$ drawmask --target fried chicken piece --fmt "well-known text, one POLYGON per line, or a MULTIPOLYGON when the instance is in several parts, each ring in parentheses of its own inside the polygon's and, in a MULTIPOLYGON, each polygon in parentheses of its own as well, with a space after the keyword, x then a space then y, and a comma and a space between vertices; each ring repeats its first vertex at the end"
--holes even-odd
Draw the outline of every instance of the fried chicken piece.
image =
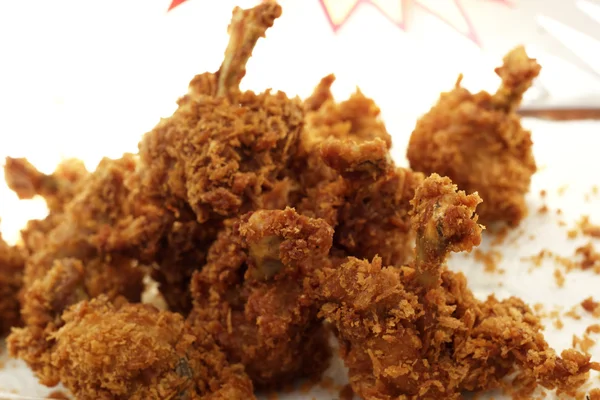
POLYGON ((239 362, 244 365, 249 376, 258 387, 279 387, 299 377, 318 376, 324 371, 330 354, 324 328, 316 318, 318 307, 304 293, 303 280, 328 261, 328 254, 332 243, 333 229, 324 221, 299 215, 292 209, 288 208, 284 210, 262 210, 249 214, 230 224, 219 236, 209 252, 207 265, 193 276, 192 288, 194 307, 189 319, 192 326, 206 327, 227 354, 231 362, 239 362))
POLYGON ((5 242, 0 232, 0 335, 4 336, 10 331, 11 327, 15 327, 21 324, 20 309, 18 295, 22 285, 24 262, 24 257, 23 250, 16 246, 11 246, 5 242))
POLYGON ((559 358, 543 339, 540 321, 522 301, 515 298, 499 301, 492 297, 484 302, 477 301, 468 289, 464 276, 447 270, 442 263, 450 251, 469 251, 480 242, 482 228, 477 223, 475 208, 480 201, 478 194, 466 195, 455 187, 449 179, 431 175, 417 190, 414 198, 412 223, 417 233, 416 257, 411 265, 403 267, 384 267, 377 256, 372 262, 350 258, 337 268, 327 268, 315 274, 311 282, 316 298, 323 302, 320 315, 333 324, 341 346, 341 355, 349 369, 350 382, 354 391, 365 399, 460 399, 462 391, 475 391, 492 389, 500 386, 500 380, 515 370, 520 374, 514 383, 529 393, 537 385, 569 392, 580 386, 585 380, 590 369, 599 369, 599 365, 589 362, 589 357, 569 349, 559 358))
POLYGON ((53 336, 56 343, 51 356, 51 366, 57 370, 61 382, 79 399, 182 399, 241 400, 254 399, 252 384, 240 365, 229 365, 224 354, 217 346, 211 336, 198 327, 192 334, 181 315, 166 311, 158 311, 154 306, 143 304, 112 304, 105 295, 96 299, 75 304, 63 314, 64 324, 53 336))
POLYGON ((37 170, 30 162, 23 158, 15 158, 7 157, 4 168, 5 178, 8 186, 17 194, 20 199, 30 199, 37 195, 42 196, 46 201, 49 211, 48 216, 41 220, 31 220, 20 233, 28 253, 32 253, 42 246, 46 235, 55 227, 60 219, 60 215, 64 210, 65 205, 71 200, 80 189, 79 185, 89 174, 84 165, 81 161, 74 159, 63 160, 52 174, 48 175, 37 170))
POLYGON ((307 113, 305 127, 301 136, 299 155, 300 163, 296 170, 301 171, 299 178, 305 194, 298 204, 299 213, 313 217, 323 218, 336 229, 333 246, 359 258, 372 258, 378 255, 388 264, 400 266, 411 258, 414 235, 411 231, 408 213, 415 189, 423 179, 422 174, 396 167, 390 157, 391 137, 379 117, 380 111, 373 101, 358 91, 347 100, 339 103, 333 101, 329 88, 333 80, 333 75, 323 79, 304 106, 311 111, 307 113))
POLYGON ((68 159, 61 162, 56 169, 54 173, 49 175, 41 173, 30 162, 23 158, 15 158, 7 157, 5 163, 5 179, 9 187, 17 194, 20 199, 30 199, 37 195, 43 196, 48 205, 50 212, 62 211, 66 203, 71 200, 78 190, 78 185, 89 173, 82 162, 76 159, 68 159))
POLYGON ((245 65, 257 41, 281 14, 281 7, 272 1, 267 1, 249 10, 235 8, 229 29, 230 39, 223 62, 218 72, 198 75, 190 82, 188 94, 178 100, 179 107, 171 117, 163 120, 150 132, 145 135, 139 146, 143 164, 144 186, 152 196, 164 199, 169 207, 178 210, 189 205, 201 224, 215 218, 230 217, 262 207, 261 195, 273 187, 295 151, 304 116, 301 102, 297 99, 288 99, 283 92, 256 94, 252 92, 240 92, 238 86, 245 73, 245 65))
POLYGON ((525 196, 529 189, 531 177, 536 171, 536 164, 533 156, 531 134, 521 126, 520 119, 516 112, 524 93, 531 85, 533 80, 541 70, 535 59, 529 58, 522 47, 517 47, 504 57, 504 64, 495 70, 502 80, 500 88, 493 95, 483 91, 475 94, 460 86, 460 78, 451 92, 442 94, 437 104, 418 121, 410 139, 407 154, 411 168, 426 174, 436 173, 449 177, 462 189, 469 193, 477 191, 484 200, 478 211, 482 222, 487 224, 497 221, 503 221, 511 225, 517 225, 527 212, 525 196))
POLYGON ((281 14, 281 7, 272 1, 266 1, 252 9, 244 10, 235 7, 229 29, 230 39, 223 62, 217 72, 197 75, 190 83, 188 93, 178 101, 179 107, 171 117, 163 120, 151 131, 145 134, 139 145, 141 160, 140 172, 145 195, 172 212, 173 226, 167 228, 161 242, 162 247, 155 256, 156 266, 152 274, 172 310, 187 313, 191 307, 188 285, 191 275, 206 263, 206 255, 224 219, 262 208, 285 208, 287 199, 278 197, 297 185, 285 176, 285 171, 297 147, 298 137, 303 124, 304 115, 300 99, 290 99, 282 92, 272 93, 268 90, 260 94, 239 91, 239 84, 245 74, 245 66, 258 40, 281 14), (199 224, 192 224, 194 218, 199 224))
POLYGON ((48 368, 48 350, 54 345, 52 335, 62 324, 60 317, 65 308, 79 301, 105 294, 111 299, 123 296, 131 301, 139 301, 143 286, 142 280, 146 272, 129 253, 140 253, 139 248, 153 248, 157 230, 161 230, 163 214, 152 205, 143 203, 138 197, 137 181, 130 182, 136 167, 135 159, 129 154, 118 160, 103 159, 95 171, 81 182, 79 192, 65 205, 56 222, 56 226, 44 235, 42 240, 33 253, 28 256, 25 264, 22 312, 25 327, 14 330, 7 340, 11 354, 25 360, 44 384, 55 385, 59 380, 48 368))

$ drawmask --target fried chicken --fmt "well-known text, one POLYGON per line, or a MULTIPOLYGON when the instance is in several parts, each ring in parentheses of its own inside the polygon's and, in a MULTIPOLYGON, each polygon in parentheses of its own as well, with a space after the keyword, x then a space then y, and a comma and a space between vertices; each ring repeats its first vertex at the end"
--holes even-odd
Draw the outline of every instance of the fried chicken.
POLYGON ((486 92, 472 93, 460 86, 461 77, 452 91, 442 94, 437 104, 418 121, 410 139, 407 154, 412 169, 428 174, 435 173, 449 177, 462 189, 469 193, 477 191, 484 201, 478 210, 482 222, 487 224, 498 221, 503 221, 511 225, 517 225, 527 212, 525 196, 529 189, 531 177, 536 171, 536 164, 533 156, 531 134, 521 126, 520 119, 516 112, 524 93, 531 85, 541 68, 535 59, 529 58, 522 47, 517 47, 505 56, 503 65, 495 70, 502 80, 500 88, 493 95, 486 92))
POLYGON ((216 345, 211 336, 197 326, 193 334, 181 315, 166 311, 159 311, 151 305, 139 304, 112 304, 105 295, 90 301, 84 301, 73 306, 63 314, 64 324, 52 337, 57 342, 51 356, 51 366, 57 370, 61 382, 79 399, 178 399, 247 400, 254 399, 252 383, 245 374, 241 365, 229 365, 224 354, 216 345))
POLYGON ((396 167, 390 157, 391 138, 380 118, 380 111, 373 101, 358 91, 345 101, 336 104, 329 90, 334 77, 330 75, 323 79, 305 105, 308 110, 305 127, 301 136, 299 160, 299 180, 306 194, 298 206, 299 211, 307 216, 323 218, 335 227, 334 246, 353 256, 370 259, 378 255, 389 265, 400 266, 412 258, 411 243, 415 240, 410 228, 408 213, 415 189, 423 179, 422 174, 396 167))
POLYGON ((498 387, 502 378, 515 370, 519 374, 514 382, 527 385, 522 390, 532 390, 538 383, 550 389, 556 388, 564 392, 571 392, 584 382, 590 369, 599 369, 600 365, 589 362, 589 357, 569 349, 559 358, 543 339, 540 321, 521 300, 515 298, 499 301, 492 297, 483 302, 476 300, 467 288, 464 276, 447 270, 442 263, 450 251, 469 251, 480 242, 481 228, 477 223, 475 208, 481 200, 476 194, 467 195, 458 191, 448 178, 441 178, 434 174, 417 189, 414 200, 412 222, 417 233, 414 263, 404 267, 383 267, 379 256, 370 261, 350 258, 338 268, 325 269, 313 278, 316 296, 323 303, 320 315, 333 324, 341 346, 341 355, 349 369, 350 381, 354 391, 365 399, 459 399, 461 391, 480 391, 498 387))
POLYGON ((302 103, 297 99, 288 99, 283 92, 256 94, 252 92, 240 92, 238 86, 245 73, 245 65, 257 41, 281 14, 281 7, 269 0, 250 10, 235 8, 229 29, 230 39, 222 65, 218 72, 198 75, 190 82, 188 94, 178 100, 179 107, 170 118, 162 120, 155 129, 145 135, 139 146, 143 165, 144 186, 151 194, 165 199, 168 204, 176 209, 189 204, 200 223, 216 218, 229 217, 261 207, 261 194, 271 188, 293 154, 303 122, 302 103))
POLYGON ((189 92, 178 101, 179 107, 170 118, 162 120, 152 131, 145 134, 139 145, 141 160, 140 173, 146 195, 172 211, 174 221, 179 224, 168 230, 168 236, 162 242, 165 250, 158 253, 153 278, 159 282, 161 291, 173 310, 187 312, 191 306, 188 285, 191 275, 206 262, 206 254, 224 219, 262 208, 284 208, 288 203, 274 200, 292 183, 285 179, 284 173, 297 147, 298 137, 303 124, 304 113, 299 99, 290 99, 282 92, 273 93, 269 90, 260 94, 239 91, 239 84, 245 73, 245 66, 257 41, 281 14, 281 6, 268 0, 249 10, 235 9, 229 29, 230 39, 223 62, 218 72, 199 74, 189 83, 189 92), (191 250, 184 253, 168 254, 175 244, 191 250), (187 243, 182 235, 185 230, 191 238, 187 243), (199 223, 194 226, 193 219, 199 223))
POLYGON ((28 252, 32 253, 43 244, 45 236, 55 227, 58 222, 66 204, 71 200, 80 189, 79 185, 89 173, 81 161, 73 159, 65 160, 58 165, 54 173, 47 175, 37 170, 30 162, 23 158, 15 158, 7 157, 5 161, 4 173, 7 184, 21 199, 30 199, 37 195, 42 196, 45 200, 49 210, 48 216, 42 220, 31 220, 21 232, 21 236, 28 252))
POLYGON ((23 250, 16 246, 11 246, 5 242, 0 233, 0 335, 3 336, 9 332, 11 328, 20 325, 21 320, 20 315, 20 307, 18 295, 22 285, 24 262, 24 257, 23 250))
POLYGON ((153 248, 157 230, 161 227, 162 213, 151 205, 138 201, 136 185, 128 186, 136 165, 135 159, 129 154, 118 160, 103 159, 95 172, 87 176, 80 184, 80 190, 64 205, 64 209, 53 223, 54 227, 40 236, 25 262, 24 285, 22 296, 22 316, 26 327, 14 330, 8 339, 10 353, 25 360, 44 384, 53 385, 58 382, 58 378, 52 369, 48 367, 48 351, 54 346, 53 334, 62 324, 61 315, 65 308, 79 301, 105 294, 111 299, 123 296, 132 301, 139 301, 143 286, 142 279, 146 273, 137 260, 128 256, 129 251, 139 253, 138 247, 153 248))
POLYGON ((304 217, 289 208, 284 210, 257 211, 230 222, 210 249, 207 265, 193 276, 192 291, 194 298, 194 308, 189 318, 192 326, 206 327, 228 355, 231 362, 241 362, 257 387, 280 387, 294 379, 305 376, 318 377, 325 368, 329 357, 329 352, 324 328, 316 317, 319 308, 304 293, 303 280, 328 261, 328 254, 332 243, 333 229, 323 220, 304 217))

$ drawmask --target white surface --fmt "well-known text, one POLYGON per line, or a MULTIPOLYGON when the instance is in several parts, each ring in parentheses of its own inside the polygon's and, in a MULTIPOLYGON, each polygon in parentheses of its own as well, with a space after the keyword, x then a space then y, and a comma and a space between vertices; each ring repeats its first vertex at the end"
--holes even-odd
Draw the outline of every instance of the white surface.
MULTIPOLYGON (((123 151, 135 151, 139 136, 174 109, 174 100, 185 91, 188 80, 198 72, 217 69, 227 38, 225 30, 234 3, 248 6, 255 1, 190 1, 167 16, 164 11, 170 1, 112 0, 83 3, 75 0, 0 1, 0 58, 11 62, 0 62, 0 156, 26 156, 44 171, 51 171, 60 158, 78 156, 92 169, 102 156, 118 157, 123 151)), ((501 60, 482 55, 471 44, 460 42, 458 34, 432 18, 425 17, 411 32, 410 37, 388 24, 369 6, 334 38, 315 2, 283 0, 284 15, 257 48, 242 86, 257 90, 271 87, 306 96, 320 77, 333 71, 339 76, 333 91, 342 99, 358 85, 379 104, 396 144, 392 153, 404 166, 404 148, 417 117, 425 112, 441 90, 451 89, 459 72, 465 72, 465 82, 471 89, 493 89, 497 82, 493 69, 501 60), (383 44, 391 46, 382 52, 383 44)), ((584 213, 600 224, 600 196, 584 200, 592 185, 599 184, 600 123, 549 123, 529 120, 525 123, 533 130, 536 156, 541 171, 535 175, 528 201, 532 213, 512 235, 526 231, 516 243, 508 239, 502 247, 504 275, 485 273, 482 265, 460 255, 449 262, 452 268, 466 272, 473 291, 481 298, 494 291, 499 297, 517 295, 532 303, 543 302, 548 310, 561 305, 565 311, 593 294, 600 301, 600 277, 591 271, 567 273, 565 288, 557 288, 553 275, 555 267, 549 260, 529 274, 531 264, 521 259, 536 254, 544 247, 569 257, 588 238, 567 239, 566 228, 559 228, 554 210, 562 208, 561 219, 571 225, 584 213), (546 203, 552 212, 540 216, 535 211, 546 203), (557 195, 558 187, 570 185, 563 196, 557 195), (549 192, 544 201, 539 196, 541 188, 549 192)), ((542 79, 554 96, 546 104, 559 104, 564 97, 579 105, 596 102, 600 85, 547 55, 536 54, 544 66, 542 79)), ((41 200, 21 202, 0 182, 0 212, 2 232, 13 239, 27 218, 43 217, 46 208, 41 200)), ((0 390, 41 397, 49 391, 36 385, 33 377, 21 363, 9 360, 0 371, 0 390)), ((589 324, 600 322, 585 317, 579 321, 563 318, 566 327, 557 332, 548 321, 547 340, 559 350, 570 346, 573 334, 581 335, 589 324)), ((332 399, 338 394, 318 388, 306 394, 280 394, 279 400, 332 399)), ((346 376, 338 359, 328 374, 341 384, 346 376)), ((596 360, 600 359, 600 344, 592 349, 596 360)), ((600 387, 598 375, 592 375, 593 386, 600 387)), ((485 249, 490 239, 486 235, 481 249, 485 249)))
MULTIPOLYGON (((600 158, 597 153, 600 146, 600 122, 588 122, 554 123, 526 120, 525 124, 534 131, 535 153, 540 169, 534 177, 528 200, 530 215, 518 228, 510 233, 503 245, 494 248, 504 255, 499 267, 507 271, 503 274, 485 272, 482 264, 475 262, 471 256, 455 256, 450 261, 451 268, 462 271, 468 276, 470 287, 479 298, 484 298, 491 292, 502 298, 512 295, 519 296, 531 304, 543 303, 547 312, 561 306, 565 312, 591 295, 600 301, 600 276, 590 271, 574 271, 565 275, 566 281, 564 287, 558 289, 553 274, 557 266, 547 259, 541 267, 529 272, 533 264, 522 259, 538 254, 540 250, 546 249, 571 258, 575 249, 591 239, 580 237, 573 240, 567 239, 567 230, 583 215, 590 215, 592 222, 600 222, 600 195, 589 196, 589 201, 585 201, 586 194, 590 194, 593 185, 599 185, 600 158), (545 214, 540 214, 536 211, 544 204, 551 210, 545 214), (548 193, 545 199, 540 198, 539 192, 543 189, 548 193), (566 221, 568 227, 558 227, 558 220, 566 221), (563 194, 559 196, 559 188, 569 185, 563 194), (555 212, 560 207, 563 215, 557 216, 555 212)), ((19 394, 32 396, 44 394, 48 391, 35 385, 35 380, 21 362, 7 361, 5 368, 0 369, 0 390, 16 390, 19 394)), ((558 351, 570 347, 573 334, 581 336, 588 325, 600 322, 588 316, 580 309, 581 320, 577 321, 563 316, 564 328, 558 332, 547 319, 546 338, 558 351)), ((311 392, 280 394, 278 398, 282 400, 318 399, 329 400, 338 396, 336 391, 315 387, 311 392)), ((345 374, 342 362, 335 360, 327 374, 341 386, 345 382, 345 374)), ((403 147, 407 139, 407 135, 395 135, 396 147, 403 147)), ((600 387, 600 381, 597 373, 592 373, 591 387, 600 387)), ((485 251, 494 236, 484 235, 484 242, 480 248, 485 251)), ((600 360, 600 343, 591 350, 595 360, 600 360)), ((496 400, 503 396, 495 395, 496 400)))

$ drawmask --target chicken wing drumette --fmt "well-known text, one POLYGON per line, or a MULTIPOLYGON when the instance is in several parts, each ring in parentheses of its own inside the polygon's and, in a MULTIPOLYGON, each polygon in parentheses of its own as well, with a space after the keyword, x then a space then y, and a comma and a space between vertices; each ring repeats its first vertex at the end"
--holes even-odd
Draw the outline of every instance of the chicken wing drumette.
POLYGON ((62 315, 65 323, 53 336, 56 343, 51 359, 51 366, 56 369, 62 383, 79 399, 120 399, 143 400, 147 399, 226 400, 247 400, 254 399, 252 384, 240 365, 229 365, 223 352, 219 349, 210 335, 197 326, 193 334, 181 315, 165 311, 159 311, 151 305, 141 304, 128 304, 117 299, 116 304, 110 303, 105 295, 90 301, 84 301, 73 306, 62 315))
POLYGON ((20 313, 20 305, 18 299, 19 292, 22 286, 24 263, 25 262, 23 249, 16 246, 11 246, 5 242, 0 233, 0 335, 4 335, 8 333, 12 327, 18 326, 21 322, 20 313))
POLYGON ((181 224, 170 231, 170 238, 164 238, 165 251, 161 251, 156 255, 157 269, 152 273, 172 309, 187 312, 191 305, 187 284, 193 272, 205 263, 207 251, 224 219, 262 208, 285 207, 285 200, 276 201, 290 183, 283 176, 295 151, 304 116, 301 100, 288 98, 284 93, 267 91, 259 94, 239 91, 239 84, 245 74, 245 66, 258 40, 281 14, 281 7, 272 1, 266 1, 249 10, 235 9, 229 29, 230 39, 223 62, 217 72, 197 75, 190 83, 188 93, 178 101, 179 107, 171 117, 164 119, 150 132, 145 135, 139 145, 142 162, 140 172, 146 194, 172 211, 173 220, 181 224), (173 241, 192 250, 172 255, 173 241), (192 240, 185 242, 181 232, 189 232, 192 240))
POLYGON ((535 59, 529 58, 522 47, 518 47, 505 56, 503 66, 495 70, 503 81, 497 92, 492 95, 486 92, 472 93, 460 86, 460 77, 453 91, 442 94, 437 104, 418 121, 410 139, 407 154, 412 169, 429 174, 434 172, 449 177, 462 189, 469 193, 477 191, 484 200, 478 211, 483 223, 503 221, 515 226, 526 214, 525 194, 529 191, 531 176, 536 172, 536 164, 533 156, 531 134, 521 126, 520 118, 516 112, 524 93, 531 85, 533 80, 541 70, 535 59))
POLYGON ((525 389, 530 390, 538 384, 563 391, 572 391, 584 382, 590 369, 600 366, 589 361, 589 357, 571 350, 564 351, 559 358, 543 339, 540 322, 520 299, 511 298, 500 302, 492 297, 484 302, 477 301, 467 287, 464 276, 449 271, 443 265, 446 255, 451 251, 469 250, 480 242, 481 228, 473 211, 480 200, 477 194, 467 195, 457 191, 449 179, 433 175, 418 188, 413 203, 413 224, 417 233, 416 259, 406 267, 383 267, 380 258, 375 258, 372 262, 351 258, 336 269, 325 270, 312 281, 319 299, 324 302, 320 314, 333 324, 341 344, 341 355, 350 371, 350 381, 355 392, 364 398, 391 399, 459 399, 461 392, 491 389, 500 386, 500 380, 516 370, 520 375, 514 382, 528 383, 525 389))
POLYGON ((301 376, 318 376, 325 368, 329 353, 324 329, 316 317, 318 309, 304 292, 303 279, 328 261, 328 255, 332 240, 333 230, 325 221, 298 215, 294 210, 289 208, 284 210, 257 211, 232 222, 219 236, 209 252, 207 265, 193 276, 192 291, 194 298, 194 308, 188 319, 193 326, 206 327, 228 355, 231 362, 241 362, 257 387, 279 387, 301 376))

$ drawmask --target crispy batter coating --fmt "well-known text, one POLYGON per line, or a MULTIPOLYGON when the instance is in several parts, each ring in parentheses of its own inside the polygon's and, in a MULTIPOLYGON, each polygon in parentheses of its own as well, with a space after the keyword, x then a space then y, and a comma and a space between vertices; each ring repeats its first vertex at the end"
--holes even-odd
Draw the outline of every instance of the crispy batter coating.
POLYGON ((350 381, 354 391, 364 398, 389 399, 459 399, 461 391, 484 390, 500 386, 500 380, 513 371, 519 372, 515 382, 528 394, 538 384, 570 393, 584 382, 590 369, 599 369, 600 365, 589 362, 589 357, 569 349, 559 358, 543 339, 540 321, 520 299, 511 298, 500 302, 491 296, 486 302, 478 302, 467 288, 464 276, 448 271, 442 264, 449 251, 469 250, 479 243, 481 231, 474 210, 480 199, 476 196, 458 192, 448 179, 434 175, 425 180, 415 194, 413 223, 417 232, 416 260, 408 267, 383 267, 380 257, 370 262, 351 257, 337 269, 325 269, 315 277, 316 296, 324 302, 320 314, 334 326, 341 343, 341 355, 350 371, 350 381))
POLYGON ((322 79, 306 106, 309 110, 300 143, 299 165, 296 169, 302 171, 298 178, 306 195, 299 201, 298 209, 302 214, 314 217, 323 218, 335 228, 334 246, 356 257, 370 259, 379 255, 387 265, 400 266, 412 257, 412 243, 415 237, 410 228, 410 219, 408 214, 415 189, 423 179, 422 174, 396 167, 390 157, 391 138, 380 118, 380 111, 373 101, 358 91, 345 101, 335 104, 329 91, 334 77, 330 75, 322 79))
POLYGON ((303 279, 328 261, 327 257, 332 242, 333 230, 325 221, 298 215, 294 210, 289 208, 285 210, 259 211, 244 216, 219 234, 208 255, 208 264, 193 276, 192 291, 194 298, 194 308, 189 320, 192 325, 205 327, 213 334, 232 362, 241 362, 257 387, 279 387, 300 376, 318 376, 325 369, 329 355, 324 328, 316 318, 318 307, 304 294, 303 279))
POLYGON ((245 66, 257 41, 281 14, 281 6, 268 0, 249 10, 235 9, 229 29, 230 39, 222 65, 216 73, 206 73, 196 76, 190 83, 188 93, 179 100, 179 107, 170 118, 162 120, 152 131, 145 134, 139 145, 141 159, 140 174, 145 195, 171 211, 174 225, 166 228, 156 259, 156 268, 152 274, 172 310, 187 313, 191 307, 188 285, 191 274, 205 264, 208 250, 224 220, 259 208, 283 208, 289 203, 279 197, 295 185, 284 176, 289 163, 295 152, 304 117, 302 102, 298 99, 290 99, 282 92, 272 93, 268 90, 260 94, 239 91, 239 84, 245 73, 245 66), (190 216, 190 210, 198 224, 194 225, 190 216))
POLYGON ((154 247, 155 232, 161 225, 161 214, 150 205, 138 202, 137 191, 128 186, 128 179, 135 170, 135 159, 130 155, 125 155, 122 159, 116 160, 103 159, 94 173, 88 175, 80 185, 80 190, 64 207, 51 230, 38 238, 38 243, 29 250, 36 250, 28 255, 25 265, 22 314, 26 327, 14 330, 8 340, 9 349, 12 355, 23 358, 36 373, 42 382, 52 385, 57 383, 57 377, 48 369, 47 350, 53 346, 52 334, 62 323, 60 317, 65 308, 81 300, 105 294, 112 298, 124 296, 131 301, 139 301, 143 286, 142 279, 146 272, 127 253, 139 247, 154 247))
POLYGON ((412 169, 428 174, 435 173, 449 177, 462 189, 469 193, 477 191, 484 201, 478 210, 482 222, 487 224, 497 221, 503 221, 511 225, 517 225, 527 212, 524 195, 529 191, 531 176, 536 172, 536 164, 533 156, 531 134, 522 127, 516 109, 520 103, 524 92, 530 87, 533 80, 541 70, 535 59, 529 58, 522 47, 517 47, 505 56, 503 66, 496 69, 496 73, 501 77, 502 83, 496 94, 481 92, 473 94, 460 86, 460 77, 453 91, 442 94, 437 104, 418 121, 410 139, 407 154, 412 169))
POLYGON ((154 130, 146 134, 139 145, 143 163, 144 185, 152 195, 162 198, 176 210, 188 204, 201 224, 212 218, 229 217, 261 207, 261 194, 269 190, 286 167, 294 151, 303 122, 303 109, 299 99, 288 99, 283 92, 257 94, 239 91, 238 85, 245 72, 245 64, 256 42, 281 14, 281 7, 273 2, 265 2, 250 10, 235 9, 230 27, 230 41, 220 70, 215 74, 205 74, 195 77, 190 84, 188 94, 179 100, 179 107, 170 118, 162 120, 154 130))
POLYGON ((225 356, 216 345, 212 337, 201 329, 195 329, 193 335, 181 315, 165 311, 159 311, 151 305, 139 304, 112 305, 105 295, 95 300, 81 302, 67 310, 63 316, 65 323, 54 335, 56 344, 51 357, 52 367, 56 369, 62 383, 79 399, 179 399, 244 400, 254 399, 252 384, 240 365, 229 365, 225 356))
POLYGON ((0 335, 4 335, 8 333, 11 327, 17 326, 21 324, 20 309, 18 295, 22 285, 24 264, 25 261, 23 249, 16 246, 11 246, 6 243, 0 234, 0 335))

